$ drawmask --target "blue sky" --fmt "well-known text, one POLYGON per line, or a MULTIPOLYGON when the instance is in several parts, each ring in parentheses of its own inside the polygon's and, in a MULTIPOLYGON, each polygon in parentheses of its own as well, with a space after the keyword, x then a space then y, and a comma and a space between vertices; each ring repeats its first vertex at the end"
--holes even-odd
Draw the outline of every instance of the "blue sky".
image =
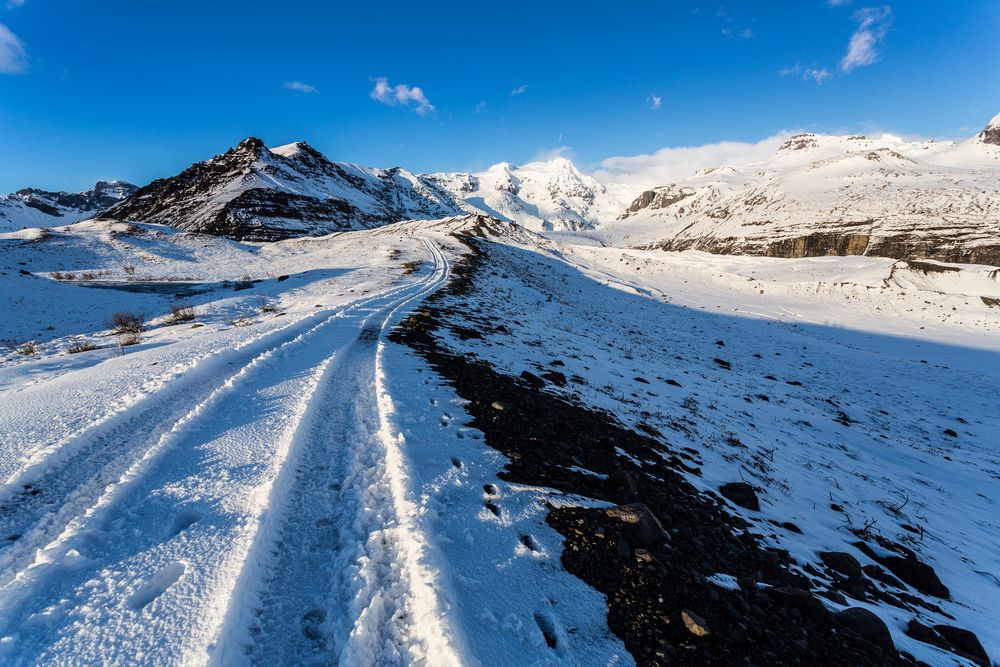
POLYGON ((820 131, 889 131, 904 135, 951 138, 975 134, 1000 108, 1000 3, 995 0, 865 2, 861 0, 792 0, 769 2, 499 2, 377 3, 149 1, 0 0, 0 193, 28 185, 73 190, 89 187, 97 178, 120 177, 140 183, 173 173, 255 134, 272 146, 304 138, 332 158, 382 166, 401 165, 417 171, 478 169, 498 161, 522 162, 560 150, 588 170, 607 158, 652 153, 666 146, 693 146, 729 140, 753 143, 792 127, 820 131))

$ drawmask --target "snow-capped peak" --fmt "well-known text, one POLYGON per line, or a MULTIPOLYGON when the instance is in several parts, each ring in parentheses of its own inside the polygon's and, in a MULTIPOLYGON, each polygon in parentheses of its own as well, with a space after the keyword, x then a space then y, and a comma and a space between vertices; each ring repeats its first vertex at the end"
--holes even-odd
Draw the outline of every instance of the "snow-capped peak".
POLYGON ((978 137, 983 143, 995 145, 1000 145, 1000 114, 996 114, 990 121, 978 136, 978 137))
POLYGON ((290 157, 297 154, 300 150, 304 142, 294 142, 291 143, 275 147, 269 149, 271 153, 284 157, 290 157))

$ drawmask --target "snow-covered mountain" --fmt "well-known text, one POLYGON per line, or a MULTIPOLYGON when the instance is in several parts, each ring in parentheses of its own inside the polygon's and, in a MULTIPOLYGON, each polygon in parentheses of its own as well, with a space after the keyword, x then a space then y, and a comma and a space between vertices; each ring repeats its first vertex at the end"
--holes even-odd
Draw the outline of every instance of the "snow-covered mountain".
POLYGON ((419 175, 400 168, 382 169, 331 161, 304 141, 268 149, 260 139, 249 138, 225 153, 194 165, 175 177, 158 180, 139 190, 133 196, 101 213, 101 217, 169 225, 177 228, 244 240, 272 240, 352 229, 363 229, 408 219, 433 219, 465 213, 485 213, 535 229, 590 229, 602 221, 614 219, 627 201, 576 169, 569 160, 562 158, 515 167, 504 162, 478 174, 454 173, 419 175))
POLYGON ((757 163, 703 170, 687 179, 642 193, 604 233, 611 244, 674 250, 695 249, 727 254, 746 254, 788 257, 859 254, 906 258, 932 258, 947 261, 1000 264, 1000 119, 997 115, 978 136, 962 142, 907 141, 887 134, 879 138, 801 134, 790 137, 772 157, 757 163))
POLYGON ((340 230, 369 228, 403 219, 439 218, 459 211, 451 195, 429 180, 402 169, 379 169, 330 161, 304 141, 270 149, 259 139, 250 137, 223 154, 193 165, 178 175, 154 181, 136 192, 133 196, 103 212, 101 217, 169 225, 180 229, 244 240, 274 240, 306 235, 320 235, 340 230))
POLYGON ((73 223, 111 206, 136 191, 137 187, 127 182, 115 180, 113 181, 98 181, 93 189, 78 193, 52 192, 31 188, 26 188, 0 198, 0 232, 12 231, 27 227, 43 227, 73 223))
POLYGON ((550 230, 587 230, 615 219, 620 213, 629 199, 627 186, 605 185, 582 173, 567 158, 557 157, 548 161, 531 162, 519 167, 503 162, 479 173, 450 173, 430 174, 429 178, 452 193, 460 203, 463 209, 469 212, 482 212, 504 221, 515 222, 535 231, 550 230))

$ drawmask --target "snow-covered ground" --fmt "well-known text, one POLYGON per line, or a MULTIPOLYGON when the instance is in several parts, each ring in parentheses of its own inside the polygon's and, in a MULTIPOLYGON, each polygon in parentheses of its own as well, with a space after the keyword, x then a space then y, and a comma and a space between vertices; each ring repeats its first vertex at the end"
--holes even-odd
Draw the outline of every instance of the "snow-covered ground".
MULTIPOLYGON (((54 663, 629 664, 633 660, 607 626, 605 598, 560 566, 561 536, 544 522, 553 491, 498 480, 505 457, 484 444, 456 393, 412 349, 386 340, 387 331, 445 283, 466 248, 451 232, 474 232, 476 220, 447 219, 268 244, 239 243, 156 226, 98 222, 0 235, 0 339, 37 342, 37 353, 0 352, 0 663, 54 663), (121 309, 146 313, 149 324, 138 345, 119 348, 104 322, 121 309), (178 291, 196 310, 194 322, 167 324, 178 291), (82 340, 99 348, 70 355, 82 340)), ((788 260, 624 250, 545 239, 502 225, 488 254, 490 271, 454 305, 505 327, 446 343, 516 375, 558 358, 578 380, 566 389, 585 405, 607 409, 628 425, 652 424, 672 447, 696 450, 702 469, 690 481, 704 491, 742 477, 760 489, 761 512, 739 511, 800 564, 815 563, 821 550, 847 551, 871 563, 853 544, 861 527, 909 546, 951 589, 951 600, 926 598, 943 612, 919 611, 926 624, 946 622, 975 631, 992 657, 1000 654, 996 599, 1000 598, 1000 540, 995 514, 1000 424, 1000 306, 998 273, 990 267, 929 265, 863 257, 788 260), (768 520, 798 524, 801 534, 778 528, 768 520)), ((951 656, 902 634, 914 611, 869 604, 889 625, 897 647, 933 664, 947 664, 951 656)), ((594 502, 562 495, 557 502, 594 502)))

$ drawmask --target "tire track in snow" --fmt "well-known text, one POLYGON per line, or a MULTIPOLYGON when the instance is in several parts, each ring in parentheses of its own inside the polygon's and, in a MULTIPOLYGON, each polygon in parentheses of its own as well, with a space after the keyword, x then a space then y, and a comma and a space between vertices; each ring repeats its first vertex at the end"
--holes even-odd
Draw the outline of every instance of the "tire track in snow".
POLYGON ((85 513, 111 484, 182 420, 191 408, 226 386, 257 361, 321 323, 350 312, 372 301, 408 289, 402 286, 306 317, 278 330, 243 342, 230 351, 197 359, 187 369, 130 409, 120 412, 67 440, 54 450, 49 459, 43 460, 18 475, 16 485, 21 491, 0 505, 0 587, 5 585, 34 558, 35 552, 57 537, 72 520, 85 513), (236 372, 228 372, 233 365, 239 367, 236 372))
POLYGON ((450 269, 440 249, 424 239, 437 264, 437 279, 424 291, 392 306, 366 324, 360 336, 324 378, 280 479, 272 490, 272 516, 259 535, 236 593, 214 662, 220 664, 247 662, 254 664, 421 664, 444 665, 460 663, 427 573, 420 564, 424 542, 411 517, 417 509, 406 501, 398 451, 399 442, 385 418, 387 396, 380 382, 382 336, 399 311, 446 284, 450 269))
MULTIPOLYGON (((256 531, 255 523, 265 506, 265 498, 313 394, 332 360, 331 347, 350 347, 358 318, 347 318, 342 311, 292 339, 262 353, 184 416, 83 514, 72 520, 59 538, 39 553, 34 563, 0 593, 0 617, 5 620, 0 651, 11 662, 52 659, 68 650, 75 658, 115 655, 123 659, 153 645, 181 660, 198 659, 215 636, 237 575, 243 568, 243 555, 256 531), (166 590, 191 589, 200 589, 197 600, 162 595, 166 590), (105 628, 97 637, 81 625, 105 628), (133 618, 153 610, 154 618, 133 618)), ((343 310, 378 310, 427 285, 427 279, 361 299, 343 310)))

